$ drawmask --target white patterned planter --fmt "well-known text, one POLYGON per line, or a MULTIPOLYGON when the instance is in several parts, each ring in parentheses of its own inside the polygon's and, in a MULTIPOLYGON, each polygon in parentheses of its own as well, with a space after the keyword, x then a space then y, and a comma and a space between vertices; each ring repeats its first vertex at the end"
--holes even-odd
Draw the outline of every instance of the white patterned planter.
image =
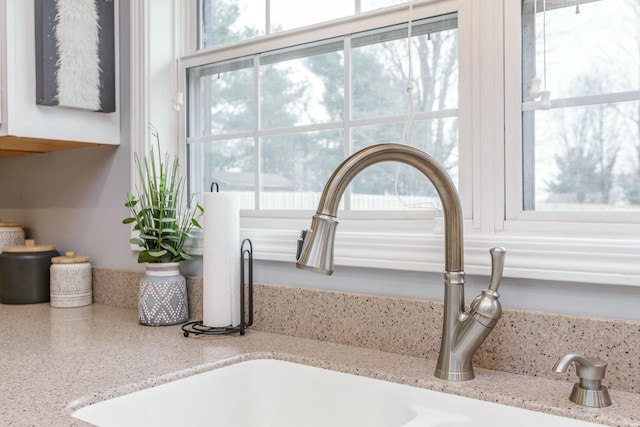
POLYGON ((146 267, 146 275, 141 278, 139 282, 138 315, 139 323, 146 325, 157 326, 173 325, 186 322, 188 318, 188 304, 186 284, 186 280, 179 272, 179 263, 149 263, 146 267))

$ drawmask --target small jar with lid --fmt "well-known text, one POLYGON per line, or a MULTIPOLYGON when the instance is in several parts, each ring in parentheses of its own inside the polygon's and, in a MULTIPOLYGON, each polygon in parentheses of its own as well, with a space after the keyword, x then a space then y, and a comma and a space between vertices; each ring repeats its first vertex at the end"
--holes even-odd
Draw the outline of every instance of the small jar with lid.
POLYGON ((88 256, 78 256, 73 252, 66 252, 64 256, 53 257, 51 260, 50 275, 50 305, 53 307, 63 308, 80 307, 92 304, 92 269, 88 256))
POLYGON ((24 246, 25 242, 25 235, 24 231, 21 227, 21 224, 16 222, 3 222, 0 219, 0 253, 2 253, 4 247, 24 246))

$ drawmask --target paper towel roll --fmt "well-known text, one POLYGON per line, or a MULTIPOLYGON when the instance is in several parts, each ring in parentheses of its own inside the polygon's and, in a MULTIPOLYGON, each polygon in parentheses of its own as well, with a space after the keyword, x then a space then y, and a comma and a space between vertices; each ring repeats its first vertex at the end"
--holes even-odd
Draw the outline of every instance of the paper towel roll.
POLYGON ((238 326, 240 322, 240 259, 239 200, 238 196, 232 193, 224 193, 213 192, 204 194, 203 267, 203 322, 204 326, 217 327, 238 326))

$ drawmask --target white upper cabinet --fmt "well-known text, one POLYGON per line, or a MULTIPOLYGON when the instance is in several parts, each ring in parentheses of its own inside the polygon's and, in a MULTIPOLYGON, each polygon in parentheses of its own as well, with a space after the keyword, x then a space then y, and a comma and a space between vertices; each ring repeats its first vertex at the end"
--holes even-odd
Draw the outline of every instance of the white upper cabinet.
MULTIPOLYGON (((45 7, 55 11, 53 0, 32 1, 16 0, 0 0, 0 65, 1 93, 0 158, 75 148, 98 144, 107 145, 118 145, 120 141, 118 86, 118 23, 116 18, 113 23, 113 43, 108 42, 106 48, 113 50, 112 67, 111 104, 105 109, 111 112, 99 112, 91 100, 84 99, 103 95, 91 95, 90 84, 99 89, 104 87, 102 80, 98 80, 90 73, 103 72, 100 68, 101 64, 83 64, 83 55, 92 56, 85 49, 94 50, 93 56, 104 54, 95 47, 98 37, 96 28, 100 26, 97 10, 84 11, 97 20, 89 25, 75 25, 88 22, 86 16, 72 16, 80 12, 74 6, 66 26, 68 33, 64 42, 70 49, 53 53, 53 61, 44 66, 41 52, 36 56, 37 39, 45 41, 53 35, 45 30, 36 30, 36 8, 45 7), (36 100, 36 93, 42 94, 42 84, 37 91, 37 75, 41 82, 48 77, 49 104, 61 105, 39 105, 36 100), (71 87, 72 95, 64 99, 60 94, 62 90, 71 87), (67 64, 65 80, 61 82, 65 60, 67 64), (83 33, 74 33, 76 27, 83 27, 83 33), (45 74, 37 73, 38 69, 43 70, 45 74)), ((55 19, 56 42, 52 45, 60 44, 60 33, 64 32, 61 12, 55 19)), ((51 28, 54 24, 53 15, 42 16, 51 28)), ((117 1, 105 0, 114 9, 113 14, 117 17, 117 1)), ((52 56, 48 53, 47 60, 51 61, 52 56)))

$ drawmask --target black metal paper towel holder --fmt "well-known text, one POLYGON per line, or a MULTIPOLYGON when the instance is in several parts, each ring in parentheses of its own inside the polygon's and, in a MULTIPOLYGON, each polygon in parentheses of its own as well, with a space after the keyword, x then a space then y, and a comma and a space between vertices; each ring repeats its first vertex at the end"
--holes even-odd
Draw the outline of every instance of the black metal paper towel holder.
POLYGON ((240 324, 236 326, 231 325, 222 327, 212 327, 204 325, 202 320, 186 323, 182 325, 182 329, 184 337, 188 337, 192 334, 197 336, 200 335, 224 335, 236 333, 244 335, 247 328, 253 324, 253 246, 250 239, 243 239, 240 250, 240 324), (245 296, 247 300, 247 306, 245 310, 245 296), (245 272, 247 281, 245 285, 245 272), (245 292, 246 285, 247 291, 245 292))

